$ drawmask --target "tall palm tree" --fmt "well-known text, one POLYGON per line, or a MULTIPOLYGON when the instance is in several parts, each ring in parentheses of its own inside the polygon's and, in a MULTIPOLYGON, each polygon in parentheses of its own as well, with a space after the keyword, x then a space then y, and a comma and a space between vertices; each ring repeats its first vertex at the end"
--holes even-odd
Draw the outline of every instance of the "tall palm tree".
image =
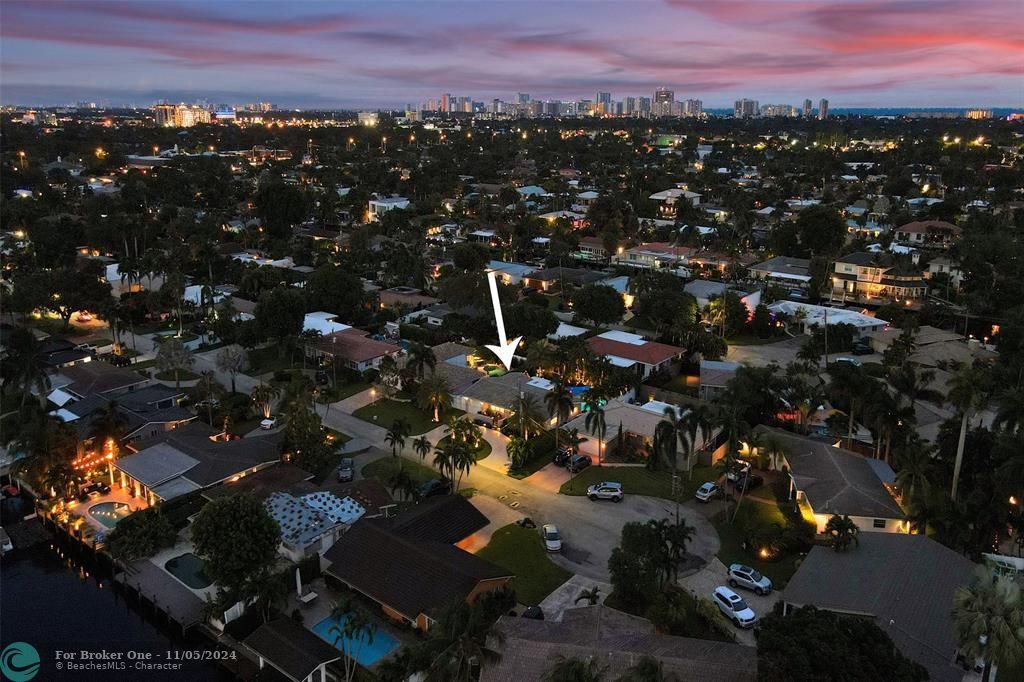
POLYGON ((392 447, 393 457, 398 457, 399 451, 404 449, 407 434, 409 436, 410 426, 402 419, 395 419, 385 435, 385 443, 392 447))
POLYGON ((424 344, 419 342, 411 342, 407 351, 408 355, 406 366, 417 378, 422 378, 427 368, 432 370, 436 367, 437 359, 432 349, 424 344))
POLYGON ((454 480, 454 465, 455 454, 450 444, 445 446, 435 446, 433 463, 443 477, 448 479, 449 481, 454 480))
POLYGON ((552 667, 548 670, 543 678, 544 682, 602 682, 607 672, 607 666, 600 666, 593 657, 582 658, 576 657, 566 657, 559 655, 552 667))
POLYGON ((359 668, 358 660, 364 647, 372 646, 377 627, 362 610, 349 598, 333 605, 331 616, 335 624, 328 627, 328 633, 333 639, 334 646, 340 649, 344 655, 343 660, 345 682, 352 682, 359 668))
POLYGON ((0 362, 0 374, 3 378, 3 387, 5 391, 10 387, 21 391, 20 409, 24 409, 27 398, 33 389, 37 392, 41 405, 45 405, 46 397, 51 384, 46 369, 42 352, 42 345, 28 328, 16 327, 7 338, 0 362))
POLYGON ((915 438, 899 451, 897 457, 898 471, 896 472, 895 483, 904 501, 909 504, 913 500, 927 493, 930 488, 934 467, 934 461, 932 453, 928 445, 919 439, 915 438))
POLYGON ((969 423, 975 412, 983 407, 987 399, 986 384, 986 373, 979 367, 972 365, 962 365, 949 382, 949 401, 956 408, 961 420, 961 424, 958 440, 950 495, 953 500, 957 500, 957 492, 962 464, 967 432, 969 423))
POLYGON ((566 421, 572 413, 573 406, 572 395, 568 387, 562 378, 558 377, 554 383, 553 389, 545 395, 544 400, 549 416, 556 420, 555 429, 555 448, 558 449, 559 432, 560 430, 559 425, 566 421))
POLYGON ((93 448, 100 449, 106 447, 110 442, 112 454, 117 457, 121 441, 125 436, 127 421, 123 414, 118 409, 117 402, 112 400, 99 410, 93 419, 89 431, 89 438, 93 441, 93 448))
POLYGON ((861 408, 879 391, 878 382, 867 375, 860 366, 845 362, 836 362, 829 369, 829 373, 832 379, 828 388, 828 392, 831 399, 847 406, 848 425, 847 446, 851 447, 854 434, 855 419, 860 413, 861 408))
POLYGON ((604 440, 607 428, 605 417, 605 413, 599 397, 596 394, 592 396, 593 388, 586 393, 584 400, 587 411, 585 422, 586 429, 598 437, 598 465, 602 465, 602 456, 604 447, 604 440))
POLYGON ((961 652, 973 659, 981 659, 984 663, 983 682, 989 682, 992 663, 1005 669, 1024 663, 1024 602, 1019 584, 1007 577, 994 578, 984 567, 978 567, 976 582, 972 587, 960 587, 954 598, 953 616, 954 626, 961 652))
POLYGON ((993 424, 994 428, 1004 428, 1011 432, 1024 431, 1024 387, 1016 386, 1004 390, 997 398, 997 411, 993 424))
POLYGON ((888 382, 895 388, 899 395, 903 396, 911 407, 917 401, 921 400, 940 404, 945 401, 942 393, 929 387, 934 378, 934 372, 929 370, 920 371, 914 363, 907 361, 890 371, 887 375, 888 382))
POLYGON ((430 452, 433 446, 429 439, 428 439, 425 434, 414 440, 412 445, 415 452, 421 457, 422 462, 430 452))
POLYGON ((417 394, 417 405, 424 409, 429 409, 433 411, 433 421, 439 423, 441 412, 451 406, 453 398, 447 378, 433 371, 427 378, 421 381, 417 394))
POLYGON ((476 465, 476 460, 473 452, 467 444, 455 444, 450 449, 450 453, 451 461, 450 465, 453 475, 458 471, 458 477, 456 481, 455 490, 459 489, 463 475, 468 475, 472 467, 476 465))
POLYGON ((509 418, 510 426, 516 430, 521 431, 523 439, 527 439, 531 433, 541 432, 544 428, 544 420, 536 398, 532 395, 527 393, 521 393, 515 402, 515 409, 513 415, 509 418))
POLYGON ((274 401, 279 397, 281 390, 275 385, 265 384, 261 384, 252 391, 251 400, 257 407, 265 418, 269 419, 272 413, 274 401))

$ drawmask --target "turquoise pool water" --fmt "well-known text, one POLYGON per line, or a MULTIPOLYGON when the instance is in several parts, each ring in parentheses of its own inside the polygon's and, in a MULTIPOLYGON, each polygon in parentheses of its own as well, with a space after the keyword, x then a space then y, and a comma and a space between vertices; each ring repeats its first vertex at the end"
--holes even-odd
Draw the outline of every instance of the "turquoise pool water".
POLYGON ((347 618, 343 616, 339 618, 327 618, 315 625, 312 630, 322 639, 340 650, 353 653, 358 663, 365 667, 370 667, 391 653, 399 647, 399 642, 386 632, 378 628, 374 633, 370 643, 364 635, 361 646, 358 642, 351 642, 342 647, 342 641, 336 637, 345 637, 341 633, 347 618), (331 631, 336 627, 338 631, 331 631))
POLYGON ((164 565, 165 569, 189 587, 193 589, 204 589, 213 584, 205 574, 202 560, 194 554, 189 552, 170 559, 164 565))
POLYGON ((132 513, 128 504, 112 502, 102 502, 94 505, 88 509, 88 513, 97 521, 105 527, 109 529, 113 529, 119 521, 132 513))

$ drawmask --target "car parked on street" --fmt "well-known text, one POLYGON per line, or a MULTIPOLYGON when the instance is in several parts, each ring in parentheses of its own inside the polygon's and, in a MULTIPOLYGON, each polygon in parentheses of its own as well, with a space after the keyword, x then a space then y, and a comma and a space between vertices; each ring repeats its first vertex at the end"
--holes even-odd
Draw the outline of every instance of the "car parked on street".
POLYGON ((591 485, 587 490, 587 495, 590 500, 595 501, 601 499, 609 499, 615 502, 621 502, 624 496, 622 484, 617 482, 601 482, 591 485))
POLYGON ((337 469, 337 480, 340 482, 349 482, 354 480, 354 472, 355 474, 354 462, 352 458, 342 458, 337 469))
POLYGON ((543 539, 546 550, 550 552, 559 552, 562 547, 562 542, 560 534, 557 528, 554 524, 544 524, 541 530, 541 535, 543 539))
POLYGON ((756 614, 739 595, 727 587, 719 586, 712 592, 712 599, 723 615, 739 627, 744 629, 753 627, 757 620, 756 614))
POLYGON ((573 474, 578 473, 592 465, 592 460, 591 456, 578 454, 571 457, 567 466, 568 470, 573 474))
POLYGON ((448 495, 451 491, 451 482, 446 479, 433 479, 423 484, 419 490, 419 499, 425 499, 433 496, 442 495, 448 495))
POLYGON ((700 486, 695 493, 695 498, 699 501, 705 503, 709 502, 715 498, 724 496, 724 491, 720 486, 712 482, 706 482, 700 486))
POLYGON ((773 586, 772 582, 768 577, 761 574, 756 570, 746 565, 736 563, 730 565, 728 569, 728 582, 731 587, 742 587, 753 591, 759 595, 765 595, 771 593, 773 586))

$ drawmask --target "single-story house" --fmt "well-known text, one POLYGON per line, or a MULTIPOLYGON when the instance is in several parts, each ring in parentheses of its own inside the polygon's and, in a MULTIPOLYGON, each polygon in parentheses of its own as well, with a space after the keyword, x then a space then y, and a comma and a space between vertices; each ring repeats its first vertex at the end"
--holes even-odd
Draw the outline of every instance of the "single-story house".
POLYGON ((698 398, 705 400, 711 400, 725 389, 728 383, 735 375, 741 364, 737 362, 704 360, 702 358, 699 368, 699 375, 698 398))
POLYGON ((404 209, 408 208, 410 204, 410 200, 404 197, 389 197, 369 200, 368 205, 367 222, 377 222, 383 214, 396 209, 404 209))
POLYGON ((303 332, 319 332, 323 337, 333 333, 351 329, 351 325, 340 323, 336 321, 337 315, 332 313, 321 311, 306 313, 304 317, 303 328, 303 332))
POLYGON ((457 601, 473 602, 480 594, 505 586, 514 576, 507 570, 444 542, 414 538, 388 528, 384 520, 363 520, 357 522, 333 544, 324 556, 330 563, 325 574, 379 604, 386 617, 408 624, 422 631, 427 631, 444 608, 457 601))
POLYGON ((319 359, 330 359, 338 362, 340 366, 360 372, 379 367, 384 357, 389 356, 397 358, 402 349, 397 345, 372 338, 366 331, 350 327, 344 330, 322 336, 306 346, 307 355, 319 359))
POLYGON ((949 222, 938 220, 926 220, 924 221, 914 221, 896 228, 894 234, 896 241, 910 245, 939 248, 947 248, 961 236, 962 232, 961 228, 949 222))
POLYGON ((672 361, 683 354, 684 349, 666 344, 646 340, 640 335, 619 331, 608 331, 587 340, 588 346, 594 354, 606 356, 613 365, 626 368, 633 367, 641 378, 645 378, 654 372, 666 370, 671 366, 672 361))
POLYGON ((111 483, 129 491, 130 495, 144 499, 150 505, 240 478, 276 464, 280 461, 278 438, 274 435, 231 440, 202 423, 194 422, 160 435, 154 443, 132 454, 110 462, 109 469, 111 483))
POLYGON ((469 414, 474 419, 482 417, 506 417, 515 411, 521 394, 532 396, 540 410, 544 411, 544 398, 553 386, 550 382, 540 377, 531 377, 523 372, 510 372, 500 376, 485 375, 458 393, 453 395, 453 405, 469 414))
POLYGON ((523 277, 523 282, 526 286, 535 288, 543 291, 547 291, 552 288, 557 288, 574 286, 578 287, 593 283, 599 282, 607 277, 605 273, 589 270, 561 267, 556 267, 545 269, 537 270, 523 277))
POLYGON ((686 265, 696 250, 690 247, 679 246, 665 242, 647 242, 627 249, 616 256, 616 262, 622 265, 635 267, 656 269, 665 268, 675 269, 686 265))
POLYGON ((129 369, 117 367, 107 362, 94 361, 62 367, 59 372, 51 376, 51 391, 59 389, 77 399, 82 399, 94 395, 98 395, 111 399, 139 389, 146 385, 149 381, 146 377, 129 369))
POLYGON ((778 439, 783 451, 782 460, 788 468, 791 481, 790 495, 807 505, 814 517, 817 533, 824 533, 826 524, 833 515, 848 516, 863 532, 908 533, 910 528, 906 515, 894 498, 891 490, 894 473, 884 461, 865 457, 853 452, 833 446, 827 441, 798 435, 778 429, 759 427, 759 431, 778 439))
POLYGON ((94 394, 77 401, 61 388, 50 393, 49 400, 62 403, 53 414, 74 427, 83 441, 89 440, 93 422, 100 412, 112 404, 124 421, 124 433, 122 443, 129 444, 156 436, 162 432, 172 430, 196 419, 196 415, 179 405, 185 395, 185 391, 160 384, 154 384, 114 397, 94 394))
POLYGON ((786 287, 804 289, 808 286, 811 279, 809 271, 811 260, 807 259, 779 256, 751 266, 748 271, 751 277, 786 287))
POLYGON ((824 546, 814 546, 788 583, 783 597, 785 611, 808 605, 853 617, 868 618, 889 635, 901 653, 927 669, 930 679, 939 682, 960 682, 966 673, 956 662, 958 646, 952 616, 954 596, 959 588, 972 584, 976 564, 960 554, 923 535, 865 533, 860 535, 858 545, 841 553, 824 546))
POLYGON ((650 621, 603 606, 568 608, 560 621, 540 620, 501 616, 494 627, 499 634, 493 644, 501 654, 500 658, 483 666, 480 677, 480 682, 521 682, 544 679, 554 662, 560 657, 594 660, 607 671, 604 679, 626 679, 631 667, 646 655, 658 661, 666 678, 700 682, 751 682, 758 679, 756 649, 734 643, 659 634, 650 621))
POLYGON ((243 645, 255 654, 261 671, 268 665, 292 682, 328 682, 326 666, 341 659, 342 652, 330 645, 311 631, 289 618, 280 618, 263 624, 242 641, 243 645))
POLYGON ((334 543, 344 530, 364 515, 366 510, 355 500, 349 497, 339 498, 327 491, 318 491, 298 497, 284 492, 274 492, 264 502, 265 508, 281 529, 280 553, 292 561, 297 562, 307 557, 326 552, 334 543))
POLYGON ((467 498, 456 494, 430 497, 390 520, 389 530, 415 539, 439 542, 459 546, 462 542, 488 525, 489 521, 467 498))
POLYGON ((496 277, 502 281, 505 285, 517 285, 521 283, 525 277, 536 270, 537 268, 533 266, 519 263, 514 263, 491 260, 487 266, 487 270, 495 273, 496 277))
POLYGON ((386 308, 401 305, 407 308, 415 308, 434 305, 438 303, 440 299, 427 295, 423 294, 422 290, 406 286, 399 286, 384 290, 379 292, 379 301, 381 306, 386 308))
POLYGON ((852 310, 815 305, 792 301, 785 300, 772 303, 767 306, 771 312, 785 314, 795 322, 800 316, 804 333, 811 327, 817 326, 845 324, 854 326, 859 334, 865 334, 888 328, 888 321, 852 310))

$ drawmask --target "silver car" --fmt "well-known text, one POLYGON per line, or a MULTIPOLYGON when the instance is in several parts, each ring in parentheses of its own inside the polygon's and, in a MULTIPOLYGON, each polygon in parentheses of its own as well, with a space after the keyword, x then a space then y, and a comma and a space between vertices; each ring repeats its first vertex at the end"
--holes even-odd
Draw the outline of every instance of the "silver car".
POLYGON ((771 593, 773 586, 771 580, 754 569, 748 566, 736 563, 729 566, 728 571, 728 582, 731 587, 742 587, 753 591, 759 595, 765 595, 771 593))
POLYGON ((623 498, 623 493, 622 484, 617 482, 600 482, 590 486, 587 490, 587 495, 590 500, 595 501, 601 499, 609 499, 615 502, 621 502, 623 498))

